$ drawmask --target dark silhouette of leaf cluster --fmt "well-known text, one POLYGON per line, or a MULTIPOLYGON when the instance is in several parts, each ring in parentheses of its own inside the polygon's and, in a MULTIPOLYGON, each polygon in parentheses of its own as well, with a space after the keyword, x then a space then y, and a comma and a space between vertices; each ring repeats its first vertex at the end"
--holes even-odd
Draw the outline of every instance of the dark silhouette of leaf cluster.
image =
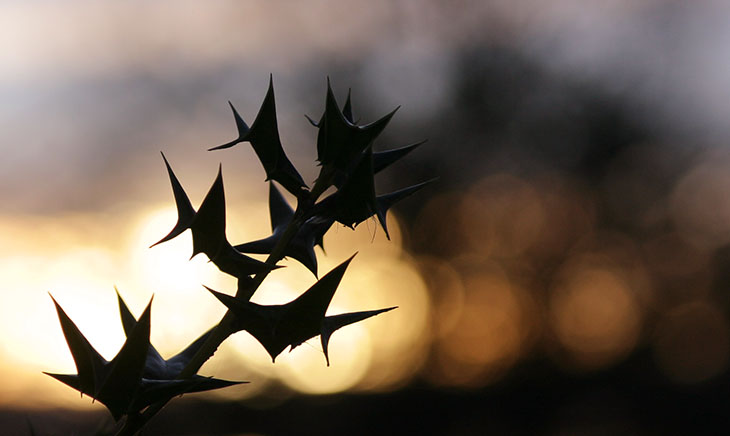
POLYGON ((107 361, 95 350, 73 322, 54 299, 55 305, 63 332, 77 368, 77 374, 61 374, 45 373, 73 388, 99 401, 107 407, 115 419, 119 420, 123 415, 134 414, 153 403, 187 393, 216 389, 242 383, 198 376, 186 379, 175 379, 180 372, 200 347, 209 333, 209 331, 172 358, 165 360, 150 343, 151 300, 139 320, 135 319, 120 296, 118 296, 121 318, 127 340, 112 361, 107 361))
POLYGON ((316 245, 324 250, 323 237, 336 221, 351 228, 375 215, 389 238, 385 215, 392 205, 423 187, 425 182, 383 195, 375 195, 375 175, 420 146, 423 142, 381 152, 373 152, 373 143, 392 118, 397 109, 372 123, 361 126, 353 117, 350 94, 340 110, 328 80, 325 110, 318 122, 308 119, 317 130, 317 159, 322 169, 311 189, 304 181, 283 150, 278 130, 272 80, 254 123, 249 127, 230 102, 238 132, 238 138, 209 150, 227 149, 243 142, 249 142, 263 167, 269 185, 269 205, 272 235, 262 239, 232 246, 226 235, 226 210, 222 168, 199 207, 195 209, 164 154, 163 158, 171 184, 178 215, 177 221, 171 231, 151 247, 173 239, 189 229, 192 234, 192 257, 202 253, 223 272, 238 278, 238 287, 234 296, 208 289, 228 310, 220 322, 175 356, 165 360, 149 342, 151 301, 139 319, 135 319, 118 293, 121 320, 127 339, 117 356, 109 362, 97 353, 54 299, 63 332, 77 367, 77 375, 48 374, 104 404, 116 420, 128 417, 117 434, 134 434, 173 397, 187 393, 216 389, 242 383, 200 376, 197 371, 227 337, 238 331, 246 331, 258 340, 274 361, 288 346, 291 350, 313 337, 320 336, 326 364, 330 364, 328 346, 331 335, 340 328, 391 310, 395 307, 361 311, 327 316, 327 309, 354 255, 326 274, 297 298, 285 304, 263 306, 249 301, 268 274, 278 267, 277 262, 286 257, 294 259, 318 276, 316 245), (273 183, 277 183, 297 198, 296 209, 292 208, 273 183), (264 263, 243 253, 269 255, 264 263), (320 200, 320 196, 332 186, 335 192, 320 200))
POLYGON ((260 342, 271 356, 273 361, 288 345, 292 349, 311 338, 320 335, 324 354, 329 367, 328 346, 329 338, 337 329, 387 311, 394 309, 395 307, 369 311, 342 314, 334 316, 325 316, 328 306, 353 256, 331 271, 296 299, 283 305, 261 305, 226 295, 207 288, 236 315, 236 330, 246 330, 260 342))

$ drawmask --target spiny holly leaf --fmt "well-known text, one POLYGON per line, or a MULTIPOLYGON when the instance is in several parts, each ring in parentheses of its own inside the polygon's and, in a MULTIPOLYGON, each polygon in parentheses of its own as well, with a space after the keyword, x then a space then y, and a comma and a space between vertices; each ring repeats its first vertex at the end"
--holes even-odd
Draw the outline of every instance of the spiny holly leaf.
MULTIPOLYGON (((425 140, 423 141, 399 148, 378 152, 372 152, 372 166, 373 174, 377 174, 409 153, 419 146, 426 142, 425 140)), ((347 179, 350 177, 350 174, 343 172, 337 172, 333 178, 333 183, 338 189, 342 187, 347 179)), ((363 159, 368 152, 367 148, 361 159, 363 159)))
MULTIPOLYGON (((168 390, 193 389, 181 391, 177 395, 188 392, 196 392, 248 382, 236 382, 216 379, 194 375, 191 380, 185 380, 186 384, 180 380, 175 380, 182 370, 190 361, 203 344, 212 331, 212 328, 202 335, 182 351, 169 359, 163 359, 157 350, 150 343, 145 364, 143 376, 150 388, 154 387, 154 391, 158 393, 168 390), (174 379, 175 383, 165 383, 174 379)), ((120 314, 126 335, 130 334, 138 322, 134 317, 118 291, 117 292, 120 314)))
POLYGON ((250 129, 229 101, 239 132, 239 137, 233 141, 210 149, 215 150, 228 148, 245 141, 250 142, 263 166, 266 173, 266 180, 275 180, 298 198, 307 187, 300 175, 291 163, 283 150, 278 131, 273 84, 274 79, 270 78, 269 88, 256 118, 250 129))
POLYGON ((178 214, 178 220, 176 224, 169 234, 151 246, 152 247, 166 241, 171 240, 189 228, 192 223, 196 212, 182 186, 175 175, 164 154, 165 153, 161 153, 166 166, 172 187, 178 214))
POLYGON ((225 198, 221 168, 218 175, 195 216, 190 227, 193 234, 193 257, 200 253, 205 253, 212 262, 222 271, 239 278, 276 268, 244 255, 233 248, 227 240, 225 232, 226 225, 225 198))
POLYGON ((353 119, 352 109, 351 96, 351 90, 349 87, 347 96, 346 101, 343 107, 342 113, 344 117, 349 123, 353 124, 357 124, 353 119))
POLYGON ((117 421, 125 414, 137 413, 154 402, 166 400, 181 394, 220 388, 240 383, 203 377, 197 375, 189 379, 175 380, 174 378, 200 347, 208 333, 202 336, 182 352, 165 362, 149 342, 151 301, 137 321, 118 294, 121 318, 127 339, 115 358, 109 363, 97 353, 62 309, 54 300, 64 334, 77 366, 78 374, 60 374, 46 373, 65 384, 90 396, 105 405, 117 421))
POLYGON ((218 389, 248 382, 237 382, 198 376, 194 376, 193 378, 176 380, 158 380, 142 379, 140 393, 133 404, 134 410, 140 410, 149 405, 161 401, 166 401, 174 397, 189 393, 194 393, 218 389))
POLYGON ((351 257, 324 276, 298 298, 283 305, 261 305, 222 294, 209 289, 214 295, 236 315, 238 330, 246 330, 260 342, 271 356, 273 361, 288 346, 293 348, 320 333, 327 308, 346 269, 353 257, 351 257))
MULTIPOLYGON (((234 246, 238 252, 261 254, 270 254, 278 242, 296 213, 289 205, 274 184, 270 184, 269 201, 270 216, 272 231, 272 235, 266 238, 234 246)), ((334 221, 330 220, 329 222, 313 220, 309 220, 302 225, 297 233, 288 244, 284 255, 295 259, 301 263, 317 277, 317 261, 313 246, 322 244, 323 236, 334 221)))
POLYGON ((381 225, 388 239, 390 239, 387 224, 386 215, 391 206, 421 189, 423 187, 437 179, 432 179, 427 181, 386 194, 381 195, 376 197, 376 214, 381 225))
POLYGON ((375 214, 377 205, 375 192, 372 161, 372 148, 368 147, 360 161, 339 190, 316 205, 314 210, 317 215, 331 218, 348 227, 352 228, 364 220, 375 214))
POLYGON ((151 300, 137 324, 130 333, 120 351, 105 368, 107 373, 101 386, 97 386, 97 393, 93 396, 107 406, 117 420, 123 414, 128 412, 136 394, 143 374, 147 353, 150 346, 149 338, 150 334, 150 318, 151 300))
POLYGON ((332 316, 325 317, 321 331, 321 343, 328 367, 330 364, 328 353, 328 345, 331 335, 337 330, 343 327, 366 319, 371 317, 397 308, 397 306, 376 310, 365 311, 341 314, 332 316))
POLYGON ((423 140, 403 147, 377 152, 373 152, 373 172, 376 174, 402 158, 427 141, 423 140))
POLYGON ((76 366, 79 380, 80 391, 89 395, 93 395, 96 385, 101 382, 100 378, 101 369, 107 362, 89 343, 77 327, 57 302, 51 294, 51 296, 57 312, 64 336, 68 345, 76 366))
POLYGON ((332 270, 296 299, 283 305, 261 305, 220 293, 208 288, 207 289, 236 315, 236 330, 246 330, 262 344, 274 361, 279 354, 287 347, 293 349, 307 340, 318 335, 322 335, 324 353, 329 366, 327 346, 330 337, 334 331, 342 327, 392 309, 388 308, 374 311, 358 312, 332 316, 324 316, 347 267, 354 256, 332 270))
POLYGON ((104 360, 88 342, 54 299, 56 307, 64 334, 77 366, 78 375, 68 375, 45 373, 60 381, 98 400, 108 408, 117 421, 123 415, 129 412, 138 390, 142 379, 142 374, 149 345, 149 329, 151 300, 137 324, 133 329, 119 352, 111 362, 104 360))
POLYGON ((353 124, 351 110, 347 104, 348 114, 344 114, 339 108, 328 80, 327 93, 325 108, 325 112, 320 121, 316 125, 319 129, 317 142, 318 160, 323 167, 320 173, 319 179, 326 179, 331 175, 336 178, 342 173, 348 174, 352 168, 359 161, 361 153, 368 147, 372 145, 377 136, 382 132, 398 108, 371 124, 361 126, 353 124))
MULTIPOLYGON (((350 123, 356 125, 359 123, 353 120, 352 108, 351 97, 351 88, 348 88, 348 92, 347 96, 346 101, 343 107, 342 112, 343 117, 350 123)), ((315 127, 319 127, 320 123, 315 121, 311 118, 309 116, 305 115, 308 121, 315 127)))
POLYGON ((170 233, 159 241, 151 245, 150 248, 167 241, 171 240, 190 228, 194 219, 196 212, 192 206, 188 197, 182 186, 172 169, 163 152, 162 156, 166 166, 173 191, 176 204, 178 218, 177 222, 170 233))
MULTIPOLYGON (((151 379, 174 379, 180 371, 173 373, 174 369, 169 367, 168 363, 150 343, 146 359, 143 377, 151 379)), ((129 336, 138 322, 133 315, 117 290, 118 303, 123 327, 126 336, 129 336)), ((202 336, 206 337, 210 333, 206 333, 202 336)))
POLYGON ((190 227, 193 234, 193 257, 200 253, 204 253, 211 259, 215 258, 221 249, 225 242, 226 217, 225 204, 225 199, 222 176, 222 167, 219 166, 219 170, 216 179, 206 195, 198 211, 195 215, 190 227))
POLYGON ((368 172, 368 161, 365 157, 353 174, 343 185, 341 189, 315 205, 313 212, 315 216, 322 218, 327 217, 335 220, 348 227, 353 228, 370 217, 376 215, 388 239, 390 239, 386 218, 387 212, 394 204, 414 193, 435 179, 424 182, 386 194, 375 196, 374 203, 370 195, 371 177, 368 172))
POLYGON ((222 176, 222 171, 220 167, 216 180, 210 189, 197 212, 192 206, 186 194, 163 154, 163 158, 167 167, 176 200, 178 215, 178 221, 174 229, 165 237, 153 246, 171 239, 177 236, 187 229, 191 229, 193 236, 193 253, 191 258, 200 253, 205 253, 212 262, 222 271, 241 279, 262 271, 270 270, 276 268, 244 255, 234 249, 227 240, 225 233, 226 226, 225 199, 222 176))

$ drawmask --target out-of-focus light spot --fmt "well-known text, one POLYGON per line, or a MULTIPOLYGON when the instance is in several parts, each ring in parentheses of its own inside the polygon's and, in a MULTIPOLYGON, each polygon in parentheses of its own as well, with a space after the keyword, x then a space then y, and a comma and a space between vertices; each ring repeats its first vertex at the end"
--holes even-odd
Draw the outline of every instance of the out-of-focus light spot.
POLYGON ((467 242, 471 249, 479 253, 500 257, 511 257, 518 256, 534 244, 542 232, 545 218, 543 206, 537 192, 528 182, 508 174, 498 174, 487 177, 473 186, 460 204, 460 212, 461 232, 468 238, 467 242))
POLYGON ((548 259, 563 255, 576 241, 586 237, 594 231, 596 216, 595 206, 591 197, 581 189, 579 182, 554 174, 548 173, 536 177, 532 185, 538 190, 544 210, 544 223, 541 227, 542 231, 530 250, 532 254, 536 254, 548 259))
POLYGON ((638 245, 632 238, 625 234, 613 231, 600 231, 593 234, 576 243, 568 260, 559 272, 563 274, 559 279, 565 277, 565 273, 572 271, 590 269, 609 270, 618 275, 635 297, 641 306, 650 306, 655 300, 654 290, 647 271, 643 253, 638 245))
POLYGON ((432 382, 443 385, 476 387, 496 380, 504 374, 526 350, 531 336, 535 330, 534 306, 527 293, 511 282, 504 272, 495 267, 490 270, 468 276, 464 280, 464 301, 457 321, 449 332, 437 339, 436 367, 429 377, 432 382))
POLYGON ((727 197, 730 192, 730 160, 725 156, 708 157, 707 161, 693 168, 677 183, 671 198, 671 215, 678 229, 683 235, 694 243, 705 248, 715 248, 730 242, 730 202, 727 197))
POLYGON ((150 248, 151 244, 158 241, 171 230, 177 218, 176 212, 168 208, 141 211, 128 230, 128 241, 124 250, 127 254, 126 273, 117 285, 120 293, 135 315, 139 316, 153 294, 151 341, 164 356, 173 355, 214 325, 226 309, 201 286, 205 284, 217 290, 230 283, 203 254, 191 259, 192 239, 189 230, 171 240, 150 248))
POLYGON ((356 297, 360 308, 371 309, 398 306, 396 310, 374 317, 371 322, 364 321, 363 325, 367 327, 371 337, 372 346, 371 369, 359 384, 358 389, 372 391, 385 391, 392 390, 403 385, 417 374, 425 359, 429 348, 430 332, 429 325, 431 305, 426 287, 411 259, 402 257, 392 259, 384 258, 361 267, 363 272, 362 278, 352 283, 350 292, 356 297))
POLYGON ((432 290, 434 335, 441 338, 451 332, 459 321, 465 302, 465 289, 460 274, 447 262, 434 257, 425 257, 418 260, 420 270, 426 282, 428 288, 432 290))
POLYGON ((589 369, 607 366, 617 361, 633 349, 637 342, 641 323, 641 311, 636 297, 625 280, 618 274, 610 270, 583 266, 579 264, 567 269, 562 278, 556 285, 549 302, 549 318, 552 329, 559 343, 568 354, 570 363, 580 368, 589 369))
POLYGON ((701 382, 718 375, 727 368, 730 348, 730 326, 726 317, 718 308, 704 301, 685 303, 666 314, 660 322, 658 326, 654 343, 655 358, 662 372, 673 381, 688 384, 701 382))
POLYGON ((327 367, 319 342, 319 337, 306 342, 293 350, 286 358, 277 359, 277 376, 282 382, 298 391, 315 394, 333 393, 343 391, 354 386, 365 374, 369 367, 372 349, 367 327, 364 323, 358 323, 341 329, 334 333, 330 341, 329 352, 331 366, 327 367), (315 348, 313 343, 317 344, 315 348))

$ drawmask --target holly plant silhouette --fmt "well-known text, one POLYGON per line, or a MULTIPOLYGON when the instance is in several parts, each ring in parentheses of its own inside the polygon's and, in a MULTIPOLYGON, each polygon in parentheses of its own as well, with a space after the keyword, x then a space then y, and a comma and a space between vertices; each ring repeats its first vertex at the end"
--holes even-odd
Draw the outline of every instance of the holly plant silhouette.
POLYGON ((393 205, 424 187, 431 180, 380 195, 376 193, 375 175, 398 161, 422 145, 424 141, 384 151, 373 151, 374 143, 393 117, 398 108, 369 124, 361 124, 353 118, 351 92, 340 110, 328 78, 324 112, 317 122, 307 117, 317 131, 317 160, 320 166, 319 174, 310 189, 286 154, 279 137, 273 82, 270 77, 268 91, 250 128, 230 101, 237 132, 236 139, 208 150, 224 150, 248 141, 263 168, 269 185, 269 208, 271 236, 232 246, 226 235, 226 207, 222 168, 196 211, 164 153, 162 157, 168 174, 177 211, 177 220, 170 232, 150 247, 167 242, 190 229, 192 236, 192 257, 203 254, 221 271, 238 279, 238 287, 232 295, 206 288, 228 309, 222 319, 176 355, 165 360, 150 342, 152 300, 137 320, 117 291, 117 299, 126 340, 114 359, 108 361, 98 353, 52 297, 65 338, 77 369, 77 374, 46 374, 102 403, 119 423, 117 435, 134 435, 173 398, 185 394, 222 388, 246 382, 222 380, 197 374, 202 365, 211 357, 222 342, 235 332, 246 331, 258 340, 274 361, 288 346, 290 350, 319 335, 326 364, 330 365, 328 349, 330 337, 339 329, 395 309, 391 307, 328 315, 328 308, 355 254, 330 271, 292 301, 276 305, 262 305, 249 301, 270 272, 282 266, 276 264, 288 257, 297 261, 318 277, 317 245, 324 251, 323 237, 336 222, 351 228, 375 216, 389 239, 386 214, 393 205), (295 197, 296 205, 292 207, 277 188, 276 183, 295 197), (243 253, 267 255, 264 262, 243 253))

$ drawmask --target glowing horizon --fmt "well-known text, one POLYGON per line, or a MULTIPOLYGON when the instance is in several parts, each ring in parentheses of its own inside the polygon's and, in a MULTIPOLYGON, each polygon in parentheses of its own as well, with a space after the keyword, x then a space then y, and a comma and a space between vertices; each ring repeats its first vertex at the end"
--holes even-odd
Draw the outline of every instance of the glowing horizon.
MULTIPOLYGON (((0 300, 0 335, 3 339, 0 362, 9 379, 0 389, 0 400, 5 406, 86 408, 89 402, 73 401, 79 394, 40 372, 76 373, 49 295, 49 291, 103 356, 111 360, 124 341, 116 300, 115 286, 137 317, 153 294, 151 342, 165 355, 174 354, 218 321, 226 309, 205 291, 202 284, 231 293, 236 281, 220 272, 201 255, 189 260, 191 241, 189 231, 174 240, 149 249, 149 245, 166 232, 175 220, 175 212, 167 204, 128 213, 110 222, 99 213, 66 217, 0 218, 0 238, 8 244, 7 255, 0 257, 0 274, 4 279, 0 300), (103 231, 94 226, 115 229, 106 243, 99 237, 85 238, 103 231)), ((331 367, 327 368, 317 338, 278 358, 274 366, 261 346, 243 332, 233 336, 202 369, 202 374, 247 381, 251 375, 265 386, 268 379, 277 379, 296 391, 308 393, 331 393, 354 388, 373 371, 384 371, 372 355, 395 352, 419 355, 425 351, 422 332, 428 311, 426 289, 408 258, 402 256, 399 224, 390 217, 391 241, 387 241, 381 231, 374 238, 366 224, 354 231, 338 228, 325 238, 328 256, 320 256, 320 271, 331 270, 346 253, 360 252, 343 279, 328 314, 398 305, 400 310, 338 331, 331 340, 331 367), (403 292, 393 288, 393 283, 409 288, 403 292), (408 342, 408 350, 393 350, 408 342)), ((316 279, 299 263, 286 259, 279 263, 286 266, 269 276, 253 300, 271 304, 287 302, 308 288, 316 279)), ((268 218, 263 222, 245 222, 237 228, 237 237, 261 237, 268 229, 268 218)), ((240 388, 214 394, 226 398, 239 398, 257 394, 261 389, 255 386, 249 393, 240 388)), ((267 208, 266 203, 246 204, 246 208, 267 208)), ((382 389, 398 381, 399 377, 381 384, 382 389)))

